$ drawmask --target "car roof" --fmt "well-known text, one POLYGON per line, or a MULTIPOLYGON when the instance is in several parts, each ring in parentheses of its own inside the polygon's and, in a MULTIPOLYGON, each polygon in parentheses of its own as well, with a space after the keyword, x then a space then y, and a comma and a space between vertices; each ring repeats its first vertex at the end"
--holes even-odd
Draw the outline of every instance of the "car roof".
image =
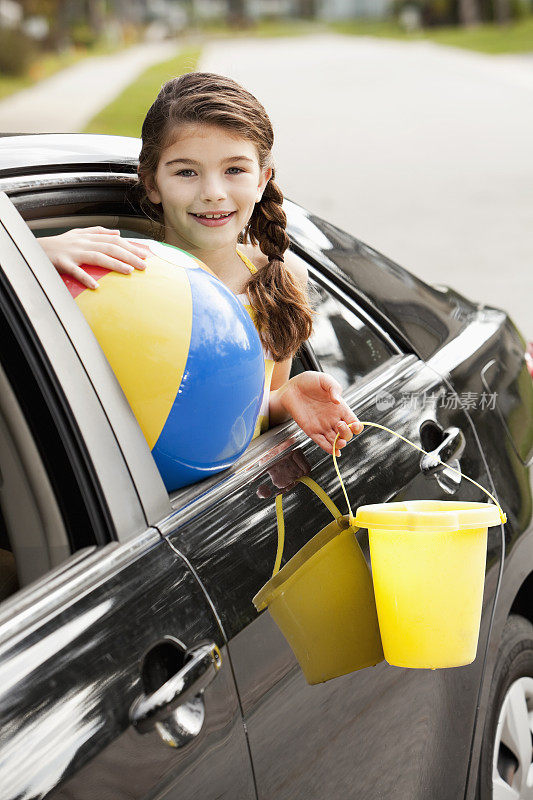
POLYGON ((0 137, 0 176, 4 177, 38 172, 69 171, 83 167, 90 170, 96 168, 125 169, 129 172, 135 172, 141 147, 141 140, 137 138, 95 134, 54 134, 6 135, 0 137))

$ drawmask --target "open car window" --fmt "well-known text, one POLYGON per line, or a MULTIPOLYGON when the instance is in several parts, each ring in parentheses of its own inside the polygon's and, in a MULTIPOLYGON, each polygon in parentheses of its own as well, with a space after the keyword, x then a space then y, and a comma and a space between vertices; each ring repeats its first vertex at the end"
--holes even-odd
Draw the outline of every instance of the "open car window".
MULTIPOLYGON (((400 352, 385 336, 380 336, 363 314, 356 314, 353 305, 324 283, 316 270, 310 268, 310 284, 313 304, 317 312, 314 333, 293 360, 291 376, 308 369, 327 371, 338 379, 343 389, 347 389, 387 362, 390 357, 400 352)), ((47 188, 47 192, 26 192, 13 199, 35 237, 58 234, 75 227, 81 228, 98 225, 120 230, 122 236, 136 238, 155 238, 154 224, 133 208, 124 198, 124 186, 100 186, 91 190, 75 185, 71 188, 47 188)), ((246 452, 235 466, 237 470, 244 464, 262 457, 287 436, 287 428, 298 427, 289 421, 252 441, 246 452)), ((177 508, 205 492, 228 476, 227 470, 192 486, 170 493, 172 507, 177 508)))

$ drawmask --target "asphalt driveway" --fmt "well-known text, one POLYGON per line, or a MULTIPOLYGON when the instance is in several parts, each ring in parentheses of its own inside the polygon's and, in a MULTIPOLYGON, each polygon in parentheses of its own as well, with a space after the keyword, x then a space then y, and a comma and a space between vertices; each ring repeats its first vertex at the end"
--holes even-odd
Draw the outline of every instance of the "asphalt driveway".
POLYGON ((488 56, 422 42, 409 42, 331 35, 292 39, 271 39, 212 43, 204 51, 199 69, 231 75, 261 99, 275 125, 277 178, 284 194, 366 241, 429 282, 448 284, 470 297, 508 309, 523 333, 533 337, 533 58, 517 56, 488 56))

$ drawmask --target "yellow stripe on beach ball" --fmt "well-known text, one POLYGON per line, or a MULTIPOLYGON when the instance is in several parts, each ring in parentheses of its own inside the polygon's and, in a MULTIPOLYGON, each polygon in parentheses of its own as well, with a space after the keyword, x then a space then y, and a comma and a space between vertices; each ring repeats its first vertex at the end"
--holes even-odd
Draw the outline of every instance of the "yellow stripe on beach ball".
POLYGON ((150 449, 154 446, 166 422, 182 380, 188 355, 192 325, 192 296, 186 270, 173 267, 156 256, 150 256, 145 260, 146 270, 127 275, 111 272, 99 279, 100 288, 94 291, 84 291, 77 296, 76 301, 96 336, 140 424, 150 449), (180 324, 169 324, 169 320, 177 320, 180 324), (133 315, 136 324, 130 324, 133 315))

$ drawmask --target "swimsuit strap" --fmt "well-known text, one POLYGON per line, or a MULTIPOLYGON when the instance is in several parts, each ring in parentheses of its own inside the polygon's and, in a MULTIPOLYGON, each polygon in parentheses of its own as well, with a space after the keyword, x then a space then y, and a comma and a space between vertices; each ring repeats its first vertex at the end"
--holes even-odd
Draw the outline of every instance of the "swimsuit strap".
POLYGON ((252 274, 254 274, 257 272, 257 268, 255 266, 247 256, 237 249, 236 251, 237 253, 241 258, 244 263, 252 274))

